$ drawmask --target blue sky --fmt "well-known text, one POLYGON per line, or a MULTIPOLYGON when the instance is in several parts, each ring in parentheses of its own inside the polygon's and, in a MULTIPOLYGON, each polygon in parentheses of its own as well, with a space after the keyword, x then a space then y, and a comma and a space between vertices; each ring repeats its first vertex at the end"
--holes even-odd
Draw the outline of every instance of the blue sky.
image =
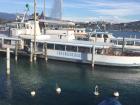
MULTIPOLYGON (((63 19, 78 21, 95 21, 100 20, 114 22, 126 22, 140 20, 140 0, 64 0, 63 9, 63 19)), ((33 0, 0 0, 0 12, 17 13, 23 13, 23 12, 25 8, 25 4, 28 3, 30 6, 30 13, 33 12, 33 0)), ((53 0, 46 0, 47 4, 46 5, 47 15, 50 15, 52 6, 53 4, 53 0)), ((38 6, 37 4, 37 9, 40 13, 42 11, 43 7, 43 0, 37 0, 38 6)))

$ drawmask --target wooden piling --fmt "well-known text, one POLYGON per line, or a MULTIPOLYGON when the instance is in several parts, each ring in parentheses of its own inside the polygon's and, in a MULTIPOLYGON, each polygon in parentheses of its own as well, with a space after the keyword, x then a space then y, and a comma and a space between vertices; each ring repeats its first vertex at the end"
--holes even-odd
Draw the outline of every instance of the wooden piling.
POLYGON ((18 51, 18 42, 16 40, 15 49, 15 61, 17 61, 18 51))
POLYGON ((95 58, 95 45, 93 45, 92 52, 92 68, 94 68, 95 58))
POLYGON ((33 60, 33 43, 31 41, 30 46, 30 61, 32 64, 33 60))
POLYGON ((47 62, 48 61, 47 50, 47 44, 46 42, 44 48, 45 46, 45 55, 44 53, 45 57, 45 61, 47 62))
POLYGON ((36 52, 34 52, 34 61, 35 63, 37 59, 36 52))
POLYGON ((10 48, 7 48, 6 55, 7 60, 6 58, 6 63, 7 75, 11 74, 10 73, 10 48))

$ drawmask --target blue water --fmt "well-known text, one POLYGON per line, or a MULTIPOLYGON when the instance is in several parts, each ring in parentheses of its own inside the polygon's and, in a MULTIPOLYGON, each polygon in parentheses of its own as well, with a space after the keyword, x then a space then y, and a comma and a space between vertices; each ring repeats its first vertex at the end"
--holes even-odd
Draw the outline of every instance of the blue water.
POLYGON ((17 63, 11 58, 11 75, 6 77, 5 59, 6 61, 5 55, 1 55, 0 58, 0 105, 96 105, 102 100, 111 95, 113 91, 119 91, 120 93, 119 101, 124 105, 140 105, 140 99, 139 101, 140 93, 140 68, 121 68, 111 67, 95 66, 95 69, 93 70, 90 65, 73 63, 56 61, 49 60, 47 64, 43 59, 39 59, 36 63, 30 64, 29 62, 29 58, 24 58, 20 57, 17 63), (62 91, 61 95, 57 95, 55 91, 56 83, 61 87, 62 91), (98 97, 94 95, 94 87, 98 84, 100 94, 98 97), (37 96, 33 97, 29 94, 32 90, 36 90, 36 95, 37 96))

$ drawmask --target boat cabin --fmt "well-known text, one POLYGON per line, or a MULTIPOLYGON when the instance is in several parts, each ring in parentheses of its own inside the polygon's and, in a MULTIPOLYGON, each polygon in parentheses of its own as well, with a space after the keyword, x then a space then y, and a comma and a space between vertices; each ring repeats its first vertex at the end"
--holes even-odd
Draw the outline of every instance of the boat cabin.
POLYGON ((113 38, 112 34, 108 32, 93 32, 89 33, 89 40, 95 43, 98 42, 102 42, 109 43, 111 39, 112 38, 113 38))

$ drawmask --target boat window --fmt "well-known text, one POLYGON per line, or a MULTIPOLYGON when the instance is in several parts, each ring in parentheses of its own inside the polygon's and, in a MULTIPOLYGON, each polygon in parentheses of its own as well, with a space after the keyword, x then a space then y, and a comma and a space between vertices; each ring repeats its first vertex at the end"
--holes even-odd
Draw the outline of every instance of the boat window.
POLYGON ((102 35, 101 34, 97 34, 97 38, 102 38, 102 35))
POLYGON ((122 45, 123 43, 123 41, 118 41, 118 45, 122 45))
POLYGON ((91 37, 96 37, 96 34, 92 34, 91 37))
POLYGON ((117 44, 117 40, 111 40, 111 43, 117 44))
POLYGON ((127 41, 126 45, 134 45, 134 41, 127 41))
POLYGON ((6 44, 11 45, 11 40, 4 39, 4 44, 6 44))
POLYGON ((56 44, 55 46, 55 50, 61 50, 65 51, 65 45, 56 44))
POLYGON ((31 40, 26 39, 28 40, 24 40, 24 44, 26 45, 30 45, 31 40))
POLYGON ((86 53, 90 53, 91 52, 90 48, 84 47, 78 47, 78 52, 86 53))
POLYGON ((140 46, 140 42, 138 41, 136 41, 135 44, 136 46, 140 46))
POLYGON ((75 46, 71 46, 67 45, 66 48, 67 51, 77 52, 77 47, 75 46))
POLYGON ((49 44, 48 42, 47 47, 49 49, 54 49, 54 44, 49 44))
POLYGON ((38 43, 38 48, 43 49, 43 43, 38 43))
POLYGON ((106 34, 104 34, 104 38, 108 38, 108 35, 106 34))

